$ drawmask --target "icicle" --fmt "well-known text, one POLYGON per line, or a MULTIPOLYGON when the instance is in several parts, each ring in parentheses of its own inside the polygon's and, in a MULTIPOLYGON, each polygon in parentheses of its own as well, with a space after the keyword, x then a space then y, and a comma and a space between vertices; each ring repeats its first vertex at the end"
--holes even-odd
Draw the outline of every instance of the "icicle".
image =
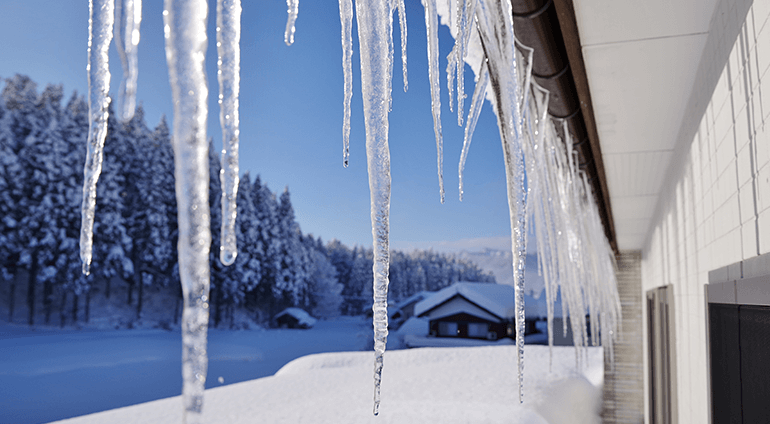
POLYGON ((468 25, 466 11, 467 5, 466 0, 455 0, 457 8, 456 17, 456 41, 454 49, 455 56, 453 61, 456 68, 457 86, 457 118, 458 126, 463 126, 464 102, 465 97, 464 84, 464 61, 466 49, 465 41, 466 41, 465 33, 468 25))
POLYGON ((408 91, 407 62, 407 53, 406 49, 407 45, 407 31, 406 16, 404 0, 396 0, 399 16, 399 23, 401 38, 401 55, 402 65, 403 81, 404 87, 403 85, 404 93, 408 91))
POLYGON ((343 53, 342 59, 344 79, 344 92, 343 141, 343 166, 348 168, 349 162, 349 144, 352 91, 352 21, 353 15, 352 0, 339 0, 339 4, 341 24, 341 41, 343 53))
POLYGON ((359 41, 361 48, 361 74, 365 116, 367 159, 371 201, 371 216, 374 251, 373 314, 375 360, 374 367, 374 415, 379 415, 380 387, 384 355, 388 333, 387 326, 387 301, 389 258, 389 237, 390 179, 390 158, 388 142, 388 111, 387 106, 390 102, 391 93, 390 78, 387 72, 393 67, 389 62, 389 53, 392 43, 392 33, 389 27, 391 10, 388 2, 359 0, 356 5, 359 41))
POLYGON ((197 423, 202 421, 203 394, 207 371, 207 326, 209 314, 208 303, 210 278, 209 255, 211 240, 208 192, 209 188, 208 143, 206 137, 208 91, 205 72, 205 58, 207 45, 206 26, 208 8, 206 0, 166 0, 163 14, 167 61, 174 104, 174 113, 172 142, 174 147, 176 188, 179 234, 178 238, 179 269, 184 299, 184 306, 182 323, 183 361, 182 367, 184 416, 187 423, 197 423))
MULTIPOLYGON (((389 9, 387 29, 388 33, 387 38, 392 41, 388 45, 388 51, 389 53, 387 61, 388 66, 387 71, 387 79, 388 77, 387 86, 392 87, 394 52, 394 44, 392 43, 393 33, 392 35, 394 25, 393 16, 397 7, 396 0, 386 0, 389 4, 389 9)), ((392 103, 393 99, 391 94, 388 98, 388 112, 392 112, 392 103)))
POLYGON ((431 90, 431 97, 432 111, 434 123, 434 131, 436 139, 438 172, 440 195, 440 202, 444 203, 445 193, 443 179, 443 139, 441 126, 440 107, 440 89, 438 73, 438 17, 436 9, 436 0, 421 0, 425 9, 425 18, 427 33, 428 65, 429 75, 431 90))
POLYGON ((217 39, 220 118, 223 146, 221 157, 222 167, 220 177, 222 193, 221 202, 222 214, 220 252, 220 262, 226 266, 233 264, 238 254, 235 225, 237 213, 236 201, 239 181, 239 108, 240 58, 241 4, 240 0, 217 0, 217 39))
POLYGON ((291 46, 294 42, 295 24, 298 14, 298 6, 299 0, 287 0, 287 9, 288 17, 286 27, 284 40, 287 46, 291 46))
MULTIPOLYGON (((457 7, 456 16, 456 38, 453 50, 455 56, 452 64, 455 65, 457 81, 458 125, 462 127, 463 121, 465 92, 464 83, 464 75, 465 59, 467 55, 472 32, 472 22, 475 14, 476 6, 476 0, 456 0, 457 7)), ((450 87, 450 99, 452 96, 452 90, 450 87)))
POLYGON ((454 96, 455 72, 457 68, 456 63, 457 51, 455 46, 450 52, 447 57, 447 66, 446 70, 447 78, 447 86, 449 102, 449 106, 450 112, 454 112, 454 96))
POLYGON ((89 127, 86 162, 84 168, 84 182, 81 212, 80 258, 83 263, 83 273, 88 276, 92 259, 93 231, 96 197, 96 185, 102 169, 103 149, 107 131, 108 109, 110 98, 108 97, 110 80, 109 63, 109 46, 112 39, 114 16, 114 0, 89 0, 90 17, 89 22, 88 57, 89 111, 89 127))
POLYGON ((489 79, 488 68, 485 58, 481 65, 472 99, 465 130, 463 146, 460 160, 458 168, 459 182, 459 200, 462 201, 464 190, 463 181, 464 169, 472 138, 485 97, 489 79))
POLYGON ((512 245, 517 340, 517 353, 519 400, 523 403, 523 365, 525 320, 524 297, 524 271, 526 250, 525 213, 524 163, 520 141, 522 130, 520 107, 520 99, 515 52, 511 5, 509 1, 481 0, 477 6, 478 27, 484 52, 487 58, 491 84, 494 94, 494 102, 503 149, 505 162, 512 245))
POLYGON ((142 0, 117 0, 115 8, 115 16, 114 35, 116 47, 122 64, 123 75, 118 96, 118 115, 122 121, 129 121, 133 117, 136 106, 136 96, 138 72, 138 44, 140 40, 140 27, 142 15, 142 0))

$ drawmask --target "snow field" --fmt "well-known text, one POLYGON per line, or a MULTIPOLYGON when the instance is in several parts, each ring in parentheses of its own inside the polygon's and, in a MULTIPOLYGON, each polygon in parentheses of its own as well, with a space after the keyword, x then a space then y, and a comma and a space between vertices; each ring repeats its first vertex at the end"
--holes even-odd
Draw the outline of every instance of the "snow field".
MULTIPOLYGON (((516 346, 459 348, 427 348, 386 352, 383 372, 382 399, 379 417, 372 416, 372 352, 321 353, 302 357, 287 364, 273 376, 207 390, 202 418, 208 423, 379 423, 498 423, 531 424, 599 423, 600 388, 603 378, 602 348, 588 348, 587 368, 575 370, 575 350, 571 347, 554 347, 553 369, 548 371, 548 346, 527 345, 525 349, 528 361, 524 376, 524 404, 518 404, 516 385, 516 346)), ((60 421, 67 424, 114 423, 166 423, 181 422, 182 412, 180 396, 60 421)))
MULTIPOLYGON (((26 424, 54 421, 179 395, 182 386, 181 367, 181 332, 152 329, 118 330, 79 330, 42 327, 31 329, 27 326, 1 323, 0 328, 0 423, 26 424)), ((238 331, 209 329, 207 389, 273 375, 288 362, 301 356, 322 352, 363 350, 371 338, 371 321, 360 318, 342 317, 334 320, 320 320, 312 330, 289 330, 281 329, 238 331)), ((227 421, 209 420, 210 423, 227 421)))

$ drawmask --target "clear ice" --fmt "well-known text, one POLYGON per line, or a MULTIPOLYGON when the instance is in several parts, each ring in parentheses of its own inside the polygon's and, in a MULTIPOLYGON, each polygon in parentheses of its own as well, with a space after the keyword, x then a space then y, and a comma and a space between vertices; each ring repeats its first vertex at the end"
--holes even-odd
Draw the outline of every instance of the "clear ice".
POLYGON ((401 57, 402 63, 403 85, 404 92, 408 92, 407 57, 407 33, 406 16, 404 0, 392 0, 397 2, 397 8, 399 16, 399 23, 401 38, 401 57))
POLYGON ((464 185, 464 169, 471 143, 472 138, 485 97, 489 79, 489 75, 486 60, 485 58, 482 62, 473 95, 464 134, 464 140, 460 159, 458 167, 459 185, 459 200, 463 201, 464 185))
POLYGON ((547 303, 549 346, 553 341, 554 300, 561 294, 565 332, 568 324, 575 335, 576 365, 580 367, 586 352, 579 348, 600 341, 611 363, 614 357, 613 344, 617 337, 620 309, 615 278, 614 257, 606 239, 590 185, 585 174, 576 164, 571 135, 565 123, 548 115, 548 92, 530 79, 534 52, 515 39, 511 19, 511 2, 489 0, 438 0, 439 12, 456 41, 448 58, 447 79, 450 96, 450 110, 455 76, 458 84, 458 112, 462 107, 462 67, 468 62, 476 74, 476 85, 471 103, 458 170, 460 181, 460 200, 463 196, 463 173, 476 120, 486 94, 496 111, 505 157, 512 233, 513 271, 515 284, 519 395, 522 400, 523 342, 523 281, 526 225, 528 219, 537 245, 539 270, 544 277, 547 303), (588 314, 593 325, 588 333, 585 318, 588 314), (525 191, 523 183, 524 173, 528 183, 525 191))
POLYGON ((136 96, 138 72, 138 44, 140 40, 140 27, 142 16, 142 0, 116 0, 114 33, 115 43, 121 62, 123 73, 118 96, 118 115, 122 121, 129 121, 133 117, 136 106, 136 96))
POLYGON ((102 169, 103 149, 107 131, 108 116, 110 75, 109 66, 109 46, 113 35, 114 13, 114 0, 89 0, 89 17, 88 62, 87 67, 89 91, 89 127, 86 160, 84 168, 84 182, 81 212, 80 257, 82 262, 84 275, 89 275, 92 258, 93 231, 96 197, 96 185, 102 169))
POLYGON ((479 0, 477 7, 477 22, 483 48, 487 61, 495 108, 504 155, 511 231, 512 264, 514 281, 516 334, 519 401, 523 403, 523 368, 525 319, 524 312, 524 270, 526 250, 525 214, 526 200, 526 193, 524 185, 524 161, 521 144, 522 124, 519 103, 521 96, 518 80, 519 71, 516 59, 511 6, 509 1, 479 0))
POLYGON ((185 423, 198 423, 202 421, 203 394, 207 371, 207 334, 210 275, 209 256, 211 241, 209 204, 208 195, 209 187, 208 144, 206 136, 208 90, 205 73, 205 56, 207 45, 206 27, 208 11, 207 0, 165 0, 164 17, 167 60, 174 104, 174 113, 172 143, 174 147, 176 191, 178 210, 179 239, 178 244, 180 276, 184 299, 182 323, 182 365, 183 385, 182 394, 185 423))
POLYGON ((222 194, 221 204, 222 215, 220 251, 220 260, 223 265, 231 265, 237 257, 237 244, 235 227, 237 212, 236 201, 239 181, 239 108, 240 66, 241 0, 217 0, 217 39, 220 122, 222 129, 223 152, 221 156, 223 165, 220 175, 222 194))
POLYGON ((437 150, 437 161, 440 197, 440 202, 444 204, 445 194, 443 179, 443 140, 441 124, 441 112, 439 76, 438 65, 438 17, 436 7, 436 0, 422 0, 425 11, 425 19, 427 35, 428 64, 428 68, 431 91, 431 101, 437 150))
POLYGON ((373 0, 358 0, 356 6, 359 42, 361 50, 361 73, 366 133, 366 143, 371 205, 371 216, 374 252, 373 309, 374 343, 375 356, 374 369, 374 403, 373 412, 375 416, 379 413, 381 381, 384 355, 388 332, 387 302, 389 259, 389 219, 391 178, 390 173, 390 157, 388 141, 388 115, 391 93, 391 76, 392 64, 390 56, 392 49, 392 29, 390 25, 392 17, 392 9, 388 2, 373 0))
POLYGON ((287 12, 288 16, 284 38, 285 43, 289 46, 293 44, 294 40, 295 27, 295 23, 298 15, 298 10, 299 0, 287 0, 287 12))
POLYGON ((343 166, 348 168, 349 160, 349 148, 351 109, 352 91, 352 25, 353 11, 352 0, 339 0, 339 6, 341 25, 341 41, 343 53, 342 61, 344 80, 344 96, 343 105, 344 109, 343 122, 343 166))

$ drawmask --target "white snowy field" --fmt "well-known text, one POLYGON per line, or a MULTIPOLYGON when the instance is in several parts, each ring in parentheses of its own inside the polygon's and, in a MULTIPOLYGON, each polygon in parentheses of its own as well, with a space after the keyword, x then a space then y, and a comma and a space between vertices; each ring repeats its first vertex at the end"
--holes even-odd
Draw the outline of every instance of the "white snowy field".
MULTIPOLYGON (((575 366, 575 349, 570 347, 554 347, 553 368, 549 373, 548 346, 531 346, 525 347, 525 404, 518 404, 515 368, 515 346, 456 348, 427 348, 386 352, 382 388, 382 401, 379 417, 372 417, 372 386, 373 352, 324 353, 307 356, 292 361, 272 376, 208 390, 205 395, 204 420, 209 423, 390 423, 495 423, 534 424, 599 423, 600 388, 603 375, 601 348, 589 348, 585 369, 577 370, 575 366)), ((62 421, 67 424, 118 423, 177 423, 182 421, 181 398, 174 397, 62 421)))
MULTIPOLYGON (((17 424, 48 422, 174 396, 181 393, 181 332, 152 329, 119 330, 89 329, 80 330, 37 327, 31 330, 28 326, 0 323, 0 424, 10 423, 17 424)), ((319 321, 312 330, 292 330, 282 329, 237 331, 209 329, 209 369, 206 387, 211 388, 270 376, 291 360, 314 353, 364 350, 371 337, 371 322, 363 318, 341 318, 330 321, 319 321)))

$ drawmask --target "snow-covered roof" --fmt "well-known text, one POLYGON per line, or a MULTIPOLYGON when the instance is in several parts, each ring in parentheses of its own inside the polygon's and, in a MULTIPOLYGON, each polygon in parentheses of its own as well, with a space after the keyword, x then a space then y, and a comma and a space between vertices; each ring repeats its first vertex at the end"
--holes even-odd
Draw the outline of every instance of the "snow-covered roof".
POLYGON ((311 327, 318 321, 311 316, 305 311, 299 308, 293 307, 289 307, 277 314, 274 318, 276 319, 284 315, 289 315, 297 319, 299 323, 306 326, 311 327))
MULTIPOLYGON (((456 295, 460 296, 502 319, 506 319, 515 317, 514 290, 513 286, 489 283, 458 282, 431 295, 424 300, 415 305, 415 316, 420 316, 446 302, 456 295)), ((525 295, 525 315, 530 316, 540 316, 539 312, 538 303, 532 296, 525 295)))
POLYGON ((489 283, 458 282, 437 292, 415 305, 415 316, 420 316, 425 313, 447 301, 457 295, 462 297, 502 319, 508 318, 514 316, 514 291, 512 286, 489 283))
POLYGON ((401 309, 409 305, 420 301, 428 297, 434 293, 429 291, 420 291, 405 299, 398 303, 395 307, 397 309, 401 309))

